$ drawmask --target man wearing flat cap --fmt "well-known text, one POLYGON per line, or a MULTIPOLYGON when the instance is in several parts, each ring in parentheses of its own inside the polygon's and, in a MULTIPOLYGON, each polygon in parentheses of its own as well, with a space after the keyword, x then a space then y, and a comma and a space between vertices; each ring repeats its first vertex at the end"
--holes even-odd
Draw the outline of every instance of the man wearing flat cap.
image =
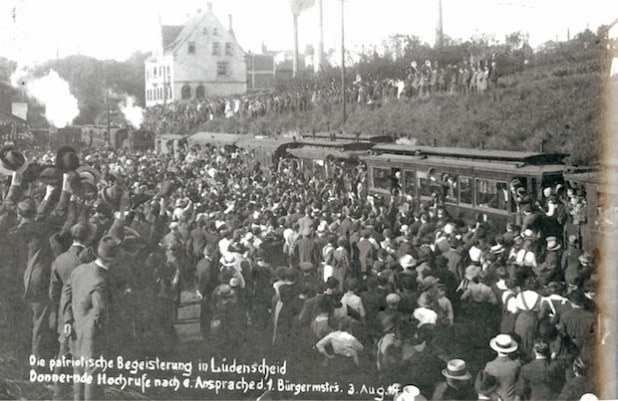
MULTIPOLYGON (((100 240, 97 250, 97 258, 94 262, 80 265, 72 272, 63 288, 60 305, 60 309, 63 314, 63 334, 70 338, 70 349, 74 358, 96 359, 102 356, 110 356, 111 346, 115 341, 114 336, 112 290, 112 278, 113 270, 117 267, 121 254, 121 240, 114 236, 106 235, 100 240)), ((100 388, 95 382, 90 384, 74 383, 74 400, 80 400, 99 399, 102 394, 100 388)), ((75 366, 74 370, 75 374, 82 375, 86 373, 95 376, 99 368, 75 366)))

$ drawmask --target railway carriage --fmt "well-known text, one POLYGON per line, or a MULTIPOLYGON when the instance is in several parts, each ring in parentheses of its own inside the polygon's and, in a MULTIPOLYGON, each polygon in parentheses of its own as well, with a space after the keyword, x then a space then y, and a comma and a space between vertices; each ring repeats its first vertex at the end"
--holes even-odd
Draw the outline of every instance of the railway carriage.
POLYGON ((382 195, 388 198, 394 194, 408 195, 421 202, 438 199, 454 217, 472 219, 478 212, 493 216, 492 220, 503 226, 510 221, 518 224, 518 216, 511 185, 515 181, 535 198, 539 198, 543 188, 553 186, 563 181, 564 162, 565 154, 556 154, 433 147, 392 145, 375 145, 361 160, 367 164, 369 193, 382 195))
POLYGON ((586 203, 586 219, 580 223, 578 229, 583 248, 593 251, 601 246, 604 238, 613 239, 618 229, 618 187, 611 182, 617 179, 617 167, 606 166, 603 170, 578 171, 570 169, 565 171, 563 180, 572 188, 584 191, 586 203))
POLYGON ((287 153, 298 161, 298 168, 305 173, 305 177, 318 176, 325 178, 332 178, 342 169, 345 171, 357 165, 361 156, 366 154, 368 150, 372 148, 374 144, 370 142, 325 141, 302 140, 297 146, 288 148, 287 153))

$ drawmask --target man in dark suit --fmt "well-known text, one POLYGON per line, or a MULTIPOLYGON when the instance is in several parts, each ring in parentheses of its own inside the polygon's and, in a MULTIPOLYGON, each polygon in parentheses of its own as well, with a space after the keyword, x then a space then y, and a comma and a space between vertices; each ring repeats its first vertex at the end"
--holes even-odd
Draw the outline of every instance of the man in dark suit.
MULTIPOLYGON (((72 272, 63 288, 60 307, 63 314, 63 334, 70 338, 70 344, 71 352, 74 358, 96 359, 102 356, 110 356, 110 347, 115 341, 113 334, 115 328, 112 321, 114 317, 112 296, 113 286, 112 279, 113 269, 117 266, 121 255, 121 241, 116 237, 107 234, 100 240, 97 250, 97 258, 94 262, 80 265, 72 272)), ((101 398, 102 392, 95 379, 92 384, 80 383, 74 383, 74 400, 88 400, 101 398)), ((95 377, 100 368, 91 366, 74 366, 74 373, 78 375, 88 374, 95 377)))
POLYGON ((295 262, 299 265, 306 262, 311 263, 314 267, 319 266, 321 259, 321 251, 318 246, 316 242, 310 236, 310 232, 306 232, 302 233, 302 239, 296 242, 295 248, 294 250, 295 262))
MULTIPOLYGON (((69 343, 67 338, 62 336, 63 330, 63 318, 62 313, 58 313, 61 299, 63 285, 69 278, 74 269, 79 265, 85 262, 84 257, 82 252, 89 246, 96 232, 96 227, 90 223, 86 222, 79 222, 71 227, 70 231, 73 242, 67 251, 59 255, 52 264, 51 269, 51 278, 49 292, 49 296, 52 303, 51 307, 52 319, 61 338, 58 356, 60 358, 69 354, 69 343)), ((66 398, 64 392, 67 385, 62 385, 59 381, 54 384, 54 400, 58 400, 66 398)), ((57 368, 54 372, 59 374, 63 372, 63 368, 57 368)))
POLYGON ((551 352, 548 344, 542 341, 536 341, 533 348, 536 358, 522 367, 516 387, 516 394, 523 400, 553 400, 558 396, 564 384, 564 367, 559 363, 550 363, 549 358, 551 352))
POLYGON ((213 291, 219 284, 219 280, 218 276, 219 270, 216 265, 217 262, 212 260, 209 249, 206 245, 203 250, 203 258, 197 263, 196 270, 196 276, 198 296, 201 300, 200 321, 200 329, 204 338, 208 338, 211 311, 209 307, 211 296, 213 291))
POLYGON ((47 357, 53 356, 56 351, 55 336, 49 326, 49 315, 50 311, 49 298, 49 290, 51 267, 54 257, 49 240, 53 233, 61 228, 69 201, 70 194, 67 190, 70 185, 70 177, 65 174, 63 185, 63 190, 58 203, 55 207, 53 213, 48 213, 51 203, 54 187, 48 186, 44 199, 37 207, 33 199, 27 197, 17 204, 17 209, 20 221, 17 227, 9 233, 9 239, 15 260, 20 269, 25 268, 23 275, 24 291, 24 298, 29 304, 32 321, 32 340, 31 353, 36 356, 47 357))
POLYGON ((494 360, 487 363, 484 369, 486 372, 496 377, 498 382, 498 386, 495 391, 503 401, 513 401, 516 399, 515 386, 518 380, 521 367, 521 362, 517 359, 510 357, 517 350, 518 344, 514 341, 510 335, 504 334, 500 334, 490 341, 491 348, 499 354, 494 360))
POLYGON ((374 262, 376 258, 377 249, 375 239, 372 243, 370 240, 371 235, 371 231, 367 229, 361 231, 361 237, 357 244, 359 254, 359 258, 361 274, 365 275, 369 275, 374 262))

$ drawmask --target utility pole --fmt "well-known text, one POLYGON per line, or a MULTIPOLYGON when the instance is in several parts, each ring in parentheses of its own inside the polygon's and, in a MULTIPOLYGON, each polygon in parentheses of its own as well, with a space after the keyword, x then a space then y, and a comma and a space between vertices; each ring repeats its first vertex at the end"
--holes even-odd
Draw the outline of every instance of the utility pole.
POLYGON ((436 30, 436 46, 438 47, 442 47, 443 43, 443 21, 442 4, 442 0, 437 0, 438 2, 438 18, 436 30))
POLYGON ((323 15, 323 7, 322 0, 318 0, 319 12, 319 41, 318 46, 317 53, 314 53, 315 60, 314 61, 315 66, 314 67, 314 72, 318 73, 322 72, 323 65, 324 49, 324 38, 323 15))
POLYGON ((345 83, 345 36, 344 13, 344 0, 340 0, 341 2, 341 53, 342 51, 341 60, 341 80, 342 106, 343 120, 343 124, 345 124, 347 118, 346 111, 346 97, 345 90, 346 92, 345 83))
POLYGON ((107 115, 107 140, 108 144, 111 144, 111 129, 110 102, 110 98, 109 93, 110 91, 108 87, 106 90, 106 95, 107 115))
POLYGON ((296 78, 298 77, 299 60, 298 37, 298 19, 299 13, 295 12, 293 14, 294 37, 294 41, 293 62, 293 77, 296 78))

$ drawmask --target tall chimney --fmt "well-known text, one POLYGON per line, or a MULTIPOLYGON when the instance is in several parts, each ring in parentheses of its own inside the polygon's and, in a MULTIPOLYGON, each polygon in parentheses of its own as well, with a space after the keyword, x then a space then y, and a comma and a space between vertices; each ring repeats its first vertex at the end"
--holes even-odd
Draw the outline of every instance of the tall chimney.
POLYGON ((207 8, 208 12, 212 12, 212 3, 210 2, 207 3, 207 8))
POLYGON ((233 31, 233 18, 232 14, 228 14, 229 26, 229 31, 233 31))

